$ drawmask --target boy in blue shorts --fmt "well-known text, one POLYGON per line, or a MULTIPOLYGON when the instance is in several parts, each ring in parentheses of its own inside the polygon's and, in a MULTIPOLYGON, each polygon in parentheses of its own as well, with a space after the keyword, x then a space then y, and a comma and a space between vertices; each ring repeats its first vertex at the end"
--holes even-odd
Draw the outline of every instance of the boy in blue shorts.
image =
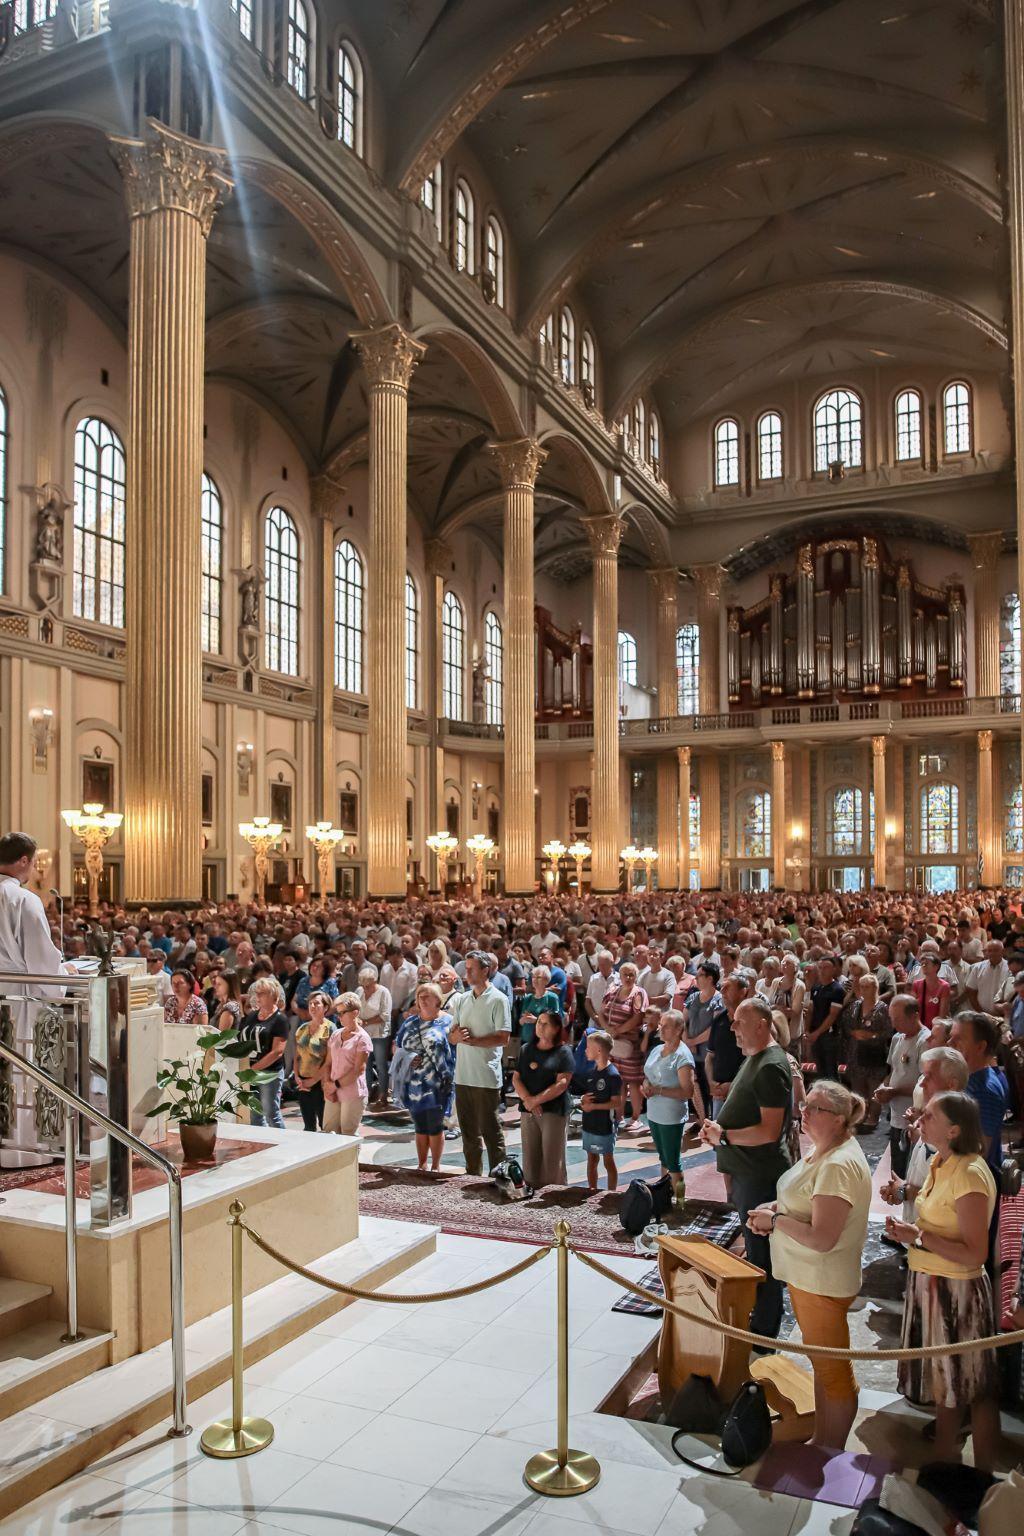
POLYGON ((582 1114, 582 1145, 587 1154, 588 1185, 591 1192, 598 1191, 599 1157, 603 1157, 610 1192, 617 1188, 618 1172, 614 1154, 617 1124, 623 1113, 623 1084, 619 1073, 611 1061, 612 1037, 604 1030, 593 1030, 585 1036, 588 1068, 581 1102, 582 1114))

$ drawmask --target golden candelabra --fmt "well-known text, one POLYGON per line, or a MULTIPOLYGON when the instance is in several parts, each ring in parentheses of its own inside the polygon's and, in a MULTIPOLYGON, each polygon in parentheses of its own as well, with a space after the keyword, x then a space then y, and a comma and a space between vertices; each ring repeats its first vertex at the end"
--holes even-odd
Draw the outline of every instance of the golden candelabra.
POLYGON ((568 851, 565 845, 559 839, 552 839, 543 845, 542 854, 550 860, 552 879, 552 892, 557 894, 559 886, 560 861, 568 851))
POLYGON ((103 850, 107 843, 122 823, 123 817, 121 813, 105 811, 102 804, 91 802, 83 805, 81 810, 62 810, 62 818, 74 836, 80 840, 85 848, 85 865, 88 881, 89 905, 89 916, 98 916, 99 887, 104 865, 103 850))
POLYGON ((652 891, 652 877, 653 867, 658 858, 658 853, 651 845, 645 845, 640 851, 640 858, 645 867, 645 882, 647 894, 652 891))
POLYGON ((256 882, 256 898, 259 903, 264 903, 269 863, 269 854, 276 844, 283 831, 281 824, 271 822, 268 816, 253 817, 251 822, 239 823, 238 829, 240 834, 253 850, 256 882))
POLYGON ((570 844, 567 850, 569 856, 575 861, 576 869, 577 894, 582 896, 583 888, 583 863, 591 856, 592 848, 584 841, 579 839, 570 844))
POLYGON ((620 857, 625 867, 625 883, 624 888, 627 894, 632 890, 634 868, 641 858, 640 850, 630 843, 620 851, 620 857))
POLYGON ((478 900, 482 897, 484 868, 487 858, 496 853, 497 849, 494 840, 482 834, 477 834, 466 840, 466 850, 475 858, 475 876, 474 880, 476 895, 478 900))
POLYGON ((334 883, 331 876, 335 853, 338 846, 344 839, 345 833, 340 829, 336 829, 330 821, 324 820, 306 827, 306 836, 316 849, 320 896, 323 901, 331 894, 334 883))
POLYGON ((458 850, 458 840, 448 832, 434 833, 426 839, 426 844, 434 854, 438 864, 438 878, 440 890, 443 897, 446 890, 449 863, 453 860, 458 850))

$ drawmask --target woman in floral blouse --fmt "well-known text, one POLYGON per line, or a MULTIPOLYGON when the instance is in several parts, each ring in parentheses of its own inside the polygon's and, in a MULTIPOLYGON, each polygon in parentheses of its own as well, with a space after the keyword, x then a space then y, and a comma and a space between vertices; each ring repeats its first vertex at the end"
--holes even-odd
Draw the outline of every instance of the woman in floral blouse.
POLYGON ((199 1033, 204 1033, 208 1026, 208 1014, 203 998, 196 993, 195 979, 190 969, 178 968, 171 975, 171 993, 164 1004, 164 1022, 170 1024, 192 1024, 199 1033))
POLYGON ((402 1023, 396 1038, 396 1054, 392 1070, 395 1098, 408 1110, 414 1122, 419 1172, 426 1172, 428 1154, 430 1158, 430 1172, 439 1172, 444 1139, 444 1117, 450 1110, 454 1082, 455 1050, 448 1038, 453 1018, 442 1010, 442 991, 435 982, 426 982, 417 986, 414 1011, 402 1023))

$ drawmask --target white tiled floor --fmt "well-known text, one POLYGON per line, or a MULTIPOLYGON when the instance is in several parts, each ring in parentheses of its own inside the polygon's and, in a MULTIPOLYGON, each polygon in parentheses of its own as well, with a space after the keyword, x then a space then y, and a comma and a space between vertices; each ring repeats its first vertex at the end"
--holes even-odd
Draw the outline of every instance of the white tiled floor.
MULTIPOLYGON (((522 1480, 526 1458, 554 1442, 554 1264, 547 1260, 512 1283, 464 1300, 402 1308, 358 1302, 247 1371, 247 1411, 271 1418, 277 1434, 271 1448, 234 1463, 206 1459, 198 1448, 198 1431, 230 1409, 227 1385, 189 1407, 196 1433, 185 1442, 167 1440, 157 1428, 100 1461, 76 1479, 0 1524, 0 1531, 32 1536, 68 1533, 155 1536, 418 1536, 578 1536, 582 1526, 596 1526, 604 1536, 805 1536, 848 1536, 852 1514, 690 1471, 676 1460, 669 1447, 670 1431, 596 1414, 593 1410, 659 1326, 656 1321, 610 1313, 618 1288, 576 1263, 569 1268, 572 1323, 570 1442, 599 1456, 603 1478, 591 1494, 561 1502, 535 1497, 522 1480)), ((401 1290, 443 1289, 507 1267, 522 1255, 517 1245, 442 1235, 437 1254, 403 1276, 401 1290)), ((634 1274, 646 1261, 622 1260, 614 1265, 634 1274)))

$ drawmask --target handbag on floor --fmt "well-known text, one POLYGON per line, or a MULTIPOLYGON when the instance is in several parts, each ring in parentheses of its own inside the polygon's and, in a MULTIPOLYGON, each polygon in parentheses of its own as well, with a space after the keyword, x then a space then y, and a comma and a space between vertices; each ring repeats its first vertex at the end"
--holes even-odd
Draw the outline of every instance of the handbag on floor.
POLYGON ((681 1447, 685 1437, 694 1433, 717 1434, 721 1442, 721 1452, 730 1471, 745 1468, 760 1460, 770 1447, 772 1439, 771 1416, 762 1384, 751 1380, 744 1382, 727 1408, 722 1404, 709 1378, 691 1376, 677 1395, 670 1410, 669 1422, 678 1425, 672 1440, 672 1447, 677 1456, 689 1465, 720 1475, 727 1474, 704 1461, 697 1461, 681 1447))
POLYGON ((658 1221, 671 1209, 673 1197, 672 1178, 667 1174, 652 1183, 640 1177, 632 1179, 623 1194, 619 1208, 620 1224, 626 1233, 635 1238, 650 1224, 658 1221))

